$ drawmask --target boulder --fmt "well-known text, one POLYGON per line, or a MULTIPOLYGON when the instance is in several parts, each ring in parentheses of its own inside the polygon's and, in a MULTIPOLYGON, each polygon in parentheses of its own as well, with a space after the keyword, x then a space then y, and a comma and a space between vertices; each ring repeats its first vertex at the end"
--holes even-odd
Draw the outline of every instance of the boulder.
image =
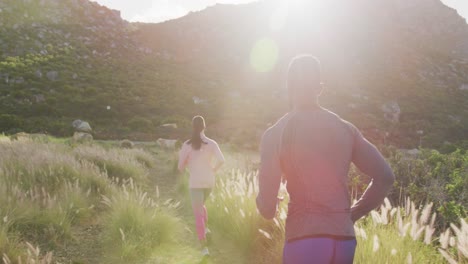
POLYGON ((84 132, 88 133, 92 132, 92 129, 89 123, 81 120, 76 120, 72 122, 72 125, 75 130, 79 132, 84 132))
POLYGON ((134 147, 134 143, 132 141, 125 139, 126 140, 122 140, 120 143, 120 147, 123 148, 128 149, 132 149, 134 147))
POLYGON ((169 124, 164 124, 160 126, 162 127, 176 129, 178 128, 177 124, 173 123, 167 123, 169 124))
POLYGON ((381 108, 384 113, 384 117, 388 120, 394 123, 398 123, 401 113, 401 109, 397 101, 392 101, 382 105, 382 108, 381 108))
POLYGON ((59 73, 56 71, 48 71, 46 75, 48 79, 52 81, 56 81, 58 79, 59 73))
POLYGON ((159 138, 156 142, 161 148, 175 150, 178 140, 165 139, 159 138))
POLYGON ((73 141, 77 143, 88 143, 93 141, 93 136, 91 134, 87 133, 79 132, 75 132, 73 136, 73 141))
POLYGON ((16 79, 15 82, 17 84, 23 84, 25 81, 23 77, 20 77, 16 79))
POLYGON ((45 101, 45 96, 41 94, 36 94, 35 96, 34 94, 35 101, 36 103, 40 103, 45 101))
POLYGON ((77 129, 79 126, 83 121, 78 119, 79 120, 74 120, 72 123, 73 128, 77 129))
POLYGON ((77 130, 81 132, 92 132, 92 129, 89 123, 87 122, 83 122, 78 126, 77 130))

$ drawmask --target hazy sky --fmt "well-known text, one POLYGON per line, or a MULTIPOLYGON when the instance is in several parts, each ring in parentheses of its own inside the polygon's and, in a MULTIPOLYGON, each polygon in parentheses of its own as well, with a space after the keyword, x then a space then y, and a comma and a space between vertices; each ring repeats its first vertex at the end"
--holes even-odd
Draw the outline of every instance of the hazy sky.
MULTIPOLYGON (((174 18, 180 17, 191 11, 199 10, 216 3, 245 3, 254 1, 256 0, 129 0, 93 0, 110 8, 120 10, 124 19, 134 22, 136 21, 145 22, 159 22, 174 18)), ((442 0, 444 3, 457 9, 459 13, 466 18, 468 17, 468 0, 442 0)))

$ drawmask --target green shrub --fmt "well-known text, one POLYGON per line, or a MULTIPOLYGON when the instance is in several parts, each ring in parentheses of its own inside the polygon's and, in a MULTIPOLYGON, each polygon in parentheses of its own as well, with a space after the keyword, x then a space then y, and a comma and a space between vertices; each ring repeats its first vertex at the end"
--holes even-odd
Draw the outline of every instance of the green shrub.
POLYGON ((19 117, 15 115, 5 114, 0 114, 0 130, 1 132, 10 133, 20 132, 21 128, 23 124, 23 120, 19 117))
POLYGON ((147 119, 146 118, 137 116, 138 117, 134 117, 128 121, 128 125, 132 130, 141 131, 146 131, 150 130, 153 126, 151 120, 147 119))

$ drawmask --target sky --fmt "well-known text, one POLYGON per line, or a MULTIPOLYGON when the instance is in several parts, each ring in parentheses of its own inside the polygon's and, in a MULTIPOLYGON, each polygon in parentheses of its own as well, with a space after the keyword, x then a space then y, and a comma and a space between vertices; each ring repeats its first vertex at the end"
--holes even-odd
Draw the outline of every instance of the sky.
POLYGON ((92 0, 112 9, 120 10, 122 18, 132 22, 159 22, 180 17, 185 15, 191 11, 197 11, 218 3, 238 4, 252 2, 256 0, 129 0, 92 0))
MULTIPOLYGON (((180 17, 186 15, 188 12, 200 10, 217 3, 223 3, 238 4, 251 2, 256 0, 129 0, 93 0, 112 9, 116 9, 121 11, 122 18, 132 22, 159 22, 180 17)), ((468 0, 441 0, 447 5, 457 9, 459 14, 468 19, 468 0)))

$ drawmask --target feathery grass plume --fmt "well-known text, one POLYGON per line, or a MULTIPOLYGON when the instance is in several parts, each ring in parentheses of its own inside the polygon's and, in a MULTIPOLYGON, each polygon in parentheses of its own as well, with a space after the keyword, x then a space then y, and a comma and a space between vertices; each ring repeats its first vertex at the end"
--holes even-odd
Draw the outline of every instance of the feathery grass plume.
POLYGON ((445 250, 441 249, 439 249, 439 251, 440 253, 449 264, 458 264, 458 262, 449 255, 445 250))
MULTIPOLYGON (((419 225, 420 217, 416 206, 410 199, 406 199, 406 204, 410 204, 409 214, 405 214, 405 208, 396 207, 391 209, 387 206, 381 206, 380 210, 386 210, 388 213, 394 211, 393 215, 387 213, 388 220, 388 224, 376 224, 379 220, 378 216, 382 217, 382 212, 376 212, 373 217, 364 218, 359 224, 355 226, 355 231, 358 241, 359 246, 356 252, 355 259, 356 263, 386 263, 391 258, 393 263, 405 263, 409 261, 416 263, 440 263, 443 258, 435 249, 433 243, 427 244, 420 240, 422 233, 428 227, 432 227, 436 217, 434 213, 430 223, 425 225, 419 225), (368 253, 374 251, 377 244, 375 240, 375 236, 386 239, 382 240, 378 240, 379 249, 372 254, 368 253), (406 236, 409 228, 413 228, 413 235, 406 236), (373 239, 367 240, 362 237, 363 232, 373 239), (384 248, 388 248, 393 250, 381 250, 384 248)), ((427 239, 429 239, 429 232, 433 230, 428 230, 427 239)))
POLYGON ((377 235, 374 235, 373 240, 373 251, 374 253, 378 251, 380 247, 380 245, 379 240, 377 235))
POLYGON ((411 225, 410 234, 413 240, 418 240, 422 234, 425 228, 425 226, 419 224, 418 218, 419 214, 419 210, 415 209, 416 208, 413 202, 411 208, 412 208, 411 213, 411 225))
POLYGON ((367 240, 368 236, 367 238, 367 234, 364 229, 357 226, 355 226, 356 234, 357 235, 361 237, 365 240, 367 240))
POLYGON ((370 212, 374 225, 375 225, 378 226, 376 225, 382 224, 382 220, 380 214, 378 213, 374 210, 372 212, 371 210, 371 214, 370 212))
POLYGON ((449 227, 445 232, 441 233, 439 237, 439 242, 441 246, 441 248, 445 250, 448 249, 449 244, 451 235, 451 230, 449 227))
POLYGON ((49 193, 54 194, 60 191, 65 182, 79 180, 85 189, 91 188, 96 193, 100 191, 104 192, 107 187, 107 183, 104 177, 100 177, 100 173, 96 170, 95 166, 88 163, 82 163, 77 160, 67 147, 56 144, 43 144, 32 142, 15 142, 6 146, 2 144, 0 148, 0 175, 4 184, 11 185, 21 182, 18 186, 27 191, 33 187, 45 187, 49 193), (23 158, 28 156, 28 160, 23 158))
POLYGON ((4 216, 4 220, 0 225, 0 254, 2 257, 4 262, 7 263, 10 259, 11 258, 16 259, 20 256, 22 255, 22 249, 20 245, 20 242, 19 237, 15 236, 15 235, 8 232, 10 227, 11 223, 9 220, 5 221, 5 217, 4 216))
POLYGON ((267 238, 271 240, 272 238, 272 236, 267 232, 261 229, 258 229, 259 232, 267 238))
POLYGON ((120 180, 126 180, 133 179, 142 184, 147 182, 149 173, 145 164, 140 163, 137 158, 145 156, 141 150, 127 149, 107 149, 97 146, 80 146, 74 149, 74 153, 79 160, 84 160, 91 162, 97 166, 111 178, 116 178, 120 180))
POLYGON ((461 219, 461 226, 460 228, 454 224, 451 224, 451 227, 454 232, 455 237, 451 237, 450 242, 450 246, 455 247, 455 245, 457 249, 461 255, 463 255, 468 261, 468 225, 465 220, 461 219))
POLYGON ((428 245, 432 244, 432 237, 435 231, 435 228, 434 228, 430 226, 425 226, 425 230, 424 243, 428 245))
POLYGON ((436 230, 434 226, 436 218, 436 214, 435 212, 432 216, 431 220, 429 224, 430 225, 425 226, 425 231, 424 242, 428 245, 432 244, 432 238, 436 230))
POLYGON ((22 264, 51 264, 53 260, 53 256, 52 252, 48 252, 44 255, 42 255, 40 250, 37 246, 35 247, 31 244, 28 242, 23 243, 26 245, 26 250, 25 248, 26 253, 21 256, 16 256, 12 262, 11 258, 12 257, 5 253, 3 253, 2 258, 4 264, 11 264, 15 263, 22 264))
POLYGON ((104 248, 109 262, 116 263, 131 263, 137 261, 142 261, 150 257, 152 252, 157 249, 160 245, 175 242, 175 238, 179 236, 179 231, 183 229, 181 225, 180 219, 175 216, 174 209, 170 206, 174 204, 171 199, 162 204, 154 200, 131 182, 126 185, 121 185, 121 190, 110 197, 102 196, 102 203, 109 207, 107 214, 103 221, 104 231, 104 248))
POLYGON ((401 210, 397 210, 397 226, 400 236, 406 236, 407 228, 406 229, 403 225, 403 220, 401 214, 401 210))
POLYGON ((461 219, 461 226, 460 231, 461 231, 459 235, 457 235, 458 237, 459 242, 458 243, 458 250, 463 254, 467 261, 468 259, 468 226, 467 222, 463 219, 461 219))
POLYGON ((228 176, 218 178, 217 185, 213 192, 212 199, 206 204, 210 213, 210 228, 217 233, 222 233, 224 237, 233 243, 243 255, 255 260, 255 263, 276 263, 281 261, 282 246, 284 245, 284 220, 286 217, 286 211, 284 206, 280 206, 278 216, 273 221, 269 221, 262 218, 257 209, 256 204, 256 195, 258 191, 258 186, 255 172, 245 173, 238 170, 233 170, 228 176))
POLYGON ((422 225, 426 225, 428 222, 431 215, 432 207, 433 207, 433 203, 428 203, 430 204, 425 205, 421 213, 420 219, 419 220, 419 224, 422 225))
POLYGON ((407 264, 412 264, 413 262, 413 257, 411 253, 412 252, 409 252, 407 258, 407 264))
POLYGON ((398 210, 399 212, 399 208, 392 208, 390 211, 390 218, 393 218, 397 212, 398 210))
POLYGON ((390 210, 386 207, 382 206, 381 209, 381 210, 380 216, 381 224, 385 225, 389 224, 389 221, 388 214, 390 210))
POLYGON ((451 235, 449 242, 450 247, 455 247, 457 244, 456 237, 452 236, 451 235))
POLYGON ((405 215, 408 216, 410 215, 413 203, 412 202, 408 196, 405 201, 405 215))
POLYGON ((414 241, 419 240, 423 233, 425 229, 425 226, 421 226, 421 227, 418 228, 420 229, 413 229, 412 227, 411 232, 411 236, 414 241))
POLYGON ((392 208, 392 206, 390 200, 386 197, 384 200, 384 204, 386 209, 388 210, 386 211, 390 211, 392 208))

